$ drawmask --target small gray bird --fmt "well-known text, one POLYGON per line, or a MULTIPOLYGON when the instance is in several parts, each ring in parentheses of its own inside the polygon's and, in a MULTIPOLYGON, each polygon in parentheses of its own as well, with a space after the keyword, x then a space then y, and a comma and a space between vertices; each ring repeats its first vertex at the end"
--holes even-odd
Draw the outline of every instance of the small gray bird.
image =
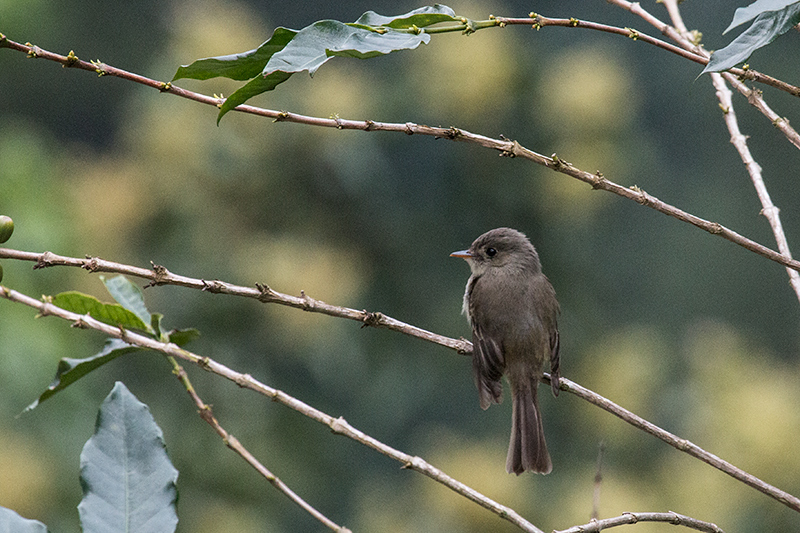
POLYGON ((537 252, 526 236, 511 228, 499 228, 487 232, 476 239, 468 249, 449 254, 467 260, 471 270, 464 297, 463 309, 473 329, 473 371, 482 409, 487 409, 492 402, 502 402, 502 376, 506 375, 511 387, 513 407, 512 429, 506 467, 508 473, 520 474, 529 471, 547 474, 553 469, 546 445, 537 397, 537 387, 543 372, 544 363, 549 359, 553 394, 558 396, 560 355, 557 321, 559 306, 552 285, 543 273, 537 252))

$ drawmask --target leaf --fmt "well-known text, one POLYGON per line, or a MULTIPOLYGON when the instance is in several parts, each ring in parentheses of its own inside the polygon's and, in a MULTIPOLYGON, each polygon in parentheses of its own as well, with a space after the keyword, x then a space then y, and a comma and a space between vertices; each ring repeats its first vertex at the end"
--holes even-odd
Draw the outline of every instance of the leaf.
POLYGON ((388 17, 380 15, 372 11, 365 12, 355 23, 366 26, 378 27, 383 26, 397 29, 408 28, 415 26, 422 28, 434 24, 442 22, 461 21, 455 16, 455 12, 450 7, 443 5, 437 4, 433 6, 426 6, 396 17, 388 17))
POLYGON ((101 366, 122 355, 139 351, 144 349, 129 344, 119 339, 108 339, 103 349, 98 353, 91 357, 84 359, 63 358, 59 361, 55 378, 48 388, 32 403, 25 408, 22 413, 30 411, 55 394, 101 366))
POLYGON ((0 506, 0 532, 17 533, 45 533, 48 531, 46 526, 42 523, 38 521, 24 518, 12 510, 0 506))
POLYGON ((741 7, 736 9, 732 22, 727 29, 723 31, 723 35, 732 29, 755 18, 762 13, 772 11, 778 11, 783 9, 790 5, 798 2, 798 0, 757 0, 746 7, 741 7))
POLYGON ((186 78, 205 80, 217 77, 225 77, 239 81, 248 80, 260 74, 272 55, 284 48, 289 41, 297 34, 296 30, 279 27, 274 30, 273 34, 269 40, 261 44, 258 48, 238 54, 207 58, 197 60, 188 65, 181 66, 171 81, 186 78))
POLYGON ((709 62, 701 73, 724 71, 746 61, 754 51, 770 43, 800 22, 800 1, 781 11, 775 11, 765 12, 758 15, 752 25, 727 46, 713 53, 709 62))
POLYGON ((81 484, 84 496, 78 507, 83 533, 113 533, 117 532, 160 533, 174 531, 178 521, 176 510, 177 493, 176 482, 178 473, 168 458, 162 433, 145 404, 141 403, 121 382, 117 382, 103 403, 98 414, 95 432, 85 445, 81 454, 81 484))
MULTIPOLYGON (((108 280, 103 276, 100 277, 109 292, 114 299, 126 309, 137 315, 141 321, 149 326, 151 323, 151 316, 144 302, 144 296, 141 289, 122 275, 118 275, 108 280)), ((147 331, 152 331, 152 328, 147 331)))
MULTIPOLYGON (((333 20, 318 21, 295 33, 280 50, 270 50, 259 57, 268 59, 259 74, 254 75, 250 81, 230 95, 220 107, 217 122, 228 112, 257 95, 271 90, 297 72, 308 71, 312 76, 320 66, 336 55, 365 59, 401 50, 410 50, 430 41, 430 35, 424 32, 407 30, 415 26, 419 28, 441 22, 459 20, 448 6, 438 5, 425 7, 394 17, 386 17, 370 11, 365 13, 354 23, 348 24, 333 20)), ((229 62, 230 71, 251 73, 257 63, 255 59, 256 50, 241 54, 210 59, 229 62)), ((208 65, 223 69, 218 63, 204 63, 208 65)), ((206 75, 212 73, 197 71, 197 75, 206 75)), ((276 41, 275 48, 281 43, 276 41)))
POLYGON ((167 335, 168 341, 182 347, 194 340, 200 337, 200 331, 194 328, 189 328, 185 329, 177 329, 170 331, 167 335))
POLYGON ((83 315, 88 314, 95 319, 112 326, 121 326, 128 329, 136 329, 149 332, 149 325, 141 320, 137 315, 118 304, 104 304, 94 297, 75 291, 68 291, 58 294, 51 299, 53 304, 66 310, 83 315))

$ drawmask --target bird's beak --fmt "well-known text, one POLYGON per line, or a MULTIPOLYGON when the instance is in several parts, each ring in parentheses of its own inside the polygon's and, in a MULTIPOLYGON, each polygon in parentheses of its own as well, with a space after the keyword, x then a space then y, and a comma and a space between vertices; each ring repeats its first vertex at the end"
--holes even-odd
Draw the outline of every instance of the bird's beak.
POLYGON ((468 250, 463 250, 461 251, 457 251, 450 254, 451 257, 454 257, 461 258, 466 260, 470 259, 474 257, 472 253, 468 250))

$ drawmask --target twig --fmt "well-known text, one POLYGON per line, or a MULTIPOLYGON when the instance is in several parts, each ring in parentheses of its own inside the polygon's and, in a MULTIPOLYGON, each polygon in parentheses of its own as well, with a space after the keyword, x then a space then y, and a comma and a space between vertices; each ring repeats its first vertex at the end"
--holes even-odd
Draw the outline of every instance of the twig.
POLYGON ((624 525, 635 524, 639 522, 664 522, 697 530, 709 533, 724 533, 724 531, 713 523, 706 522, 670 511, 666 513, 645 512, 637 513, 627 512, 620 516, 601 520, 593 520, 586 524, 572 527, 565 530, 555 531, 552 533, 595 533, 608 528, 624 525))
MULTIPOLYGON (((730 69, 722 74, 726 81, 741 94, 746 97, 749 103, 769 119, 773 125, 779 129, 794 146, 800 149, 800 134, 789 125, 789 121, 775 113, 765 102, 759 90, 750 88, 740 80, 758 81, 785 91, 796 96, 800 96, 798 88, 771 77, 767 76, 752 69, 730 69)), ((626 0, 607 0, 607 1, 641 17, 671 39, 679 44, 685 49, 708 58, 710 53, 698 45, 689 40, 674 27, 660 20, 642 8, 639 2, 630 2, 626 0)), ((671 16, 678 13, 676 4, 668 2, 661 2, 666 4, 671 16)), ((682 21, 678 24, 682 32, 686 34, 686 28, 682 21)))
POLYGON ((239 386, 259 393, 329 427, 333 433, 346 436, 390 458, 402 463, 403 468, 414 470, 423 474, 487 509, 529 533, 543 533, 541 530, 523 518, 514 510, 500 504, 449 476, 419 457, 408 455, 385 444, 353 427, 341 417, 335 418, 295 398, 284 392, 261 383, 248 374, 241 374, 207 357, 203 357, 182 348, 172 343, 163 343, 152 338, 100 322, 88 315, 81 315, 65 310, 46 301, 40 301, 18 292, 0 285, 0 297, 29 306, 38 310, 40 316, 57 316, 71 322, 74 327, 94 329, 133 345, 149 349, 196 364, 201 368, 234 382, 239 386))
MULTIPOLYGON (((499 151, 501 156, 520 157, 590 184, 595 189, 601 189, 632 200, 730 241, 784 266, 800 271, 800 262, 788 259, 780 253, 747 238, 715 222, 705 220, 664 202, 635 186, 629 188, 616 184, 600 174, 592 174, 578 169, 555 155, 548 157, 523 147, 518 142, 505 139, 495 139, 453 127, 449 128, 433 127, 411 123, 387 123, 368 120, 352 120, 311 117, 289 112, 270 110, 241 104, 234 110, 272 118, 279 122, 292 122, 343 130, 388 131, 431 136, 468 142, 499 151)), ((180 88, 170 83, 160 82, 98 62, 90 63, 80 60, 74 56, 61 56, 32 45, 24 45, 5 39, 0 45, 38 57, 58 62, 64 65, 97 72, 103 75, 115 76, 146 85, 165 92, 214 106, 222 105, 223 99, 213 98, 180 88)), ((783 130, 793 131, 786 120, 777 120, 776 125, 783 130)), ((796 134, 798 147, 800 147, 800 135, 796 134)), ((613 0, 616 4, 622 0, 613 0)))
POLYGON ((593 499, 591 518, 593 520, 599 519, 600 511, 600 497, 602 482, 602 465, 605 446, 603 442, 601 441, 598 447, 598 453, 596 471, 594 482, 593 499))
MULTIPOLYGON (((788 258, 792 257, 780 219, 779 210, 772 202, 761 173, 761 167, 755 161, 747 145, 747 137, 741 133, 733 106, 731 93, 726 84, 726 79, 736 86, 741 93, 749 90, 737 79, 729 74, 710 73, 711 77, 725 122, 731 136, 731 142, 739 154, 750 176, 762 206, 762 213, 767 219, 774 234, 779 251, 788 258)), ((685 37, 688 32, 681 15, 677 0, 662 0, 674 26, 681 36, 685 37)), ((780 119, 766 104, 756 91, 751 90, 748 99, 779 127, 788 126, 787 121, 780 119)), ((791 285, 800 301, 800 275, 797 271, 787 268, 791 285)), ((793 130, 784 132, 791 141, 793 130)), ((799 147, 800 138, 794 144, 799 147)))
POLYGON ((366 326, 393 330, 453 349, 462 354, 472 354, 472 344, 464 339, 454 339, 433 333, 400 321, 378 312, 371 312, 328 304, 302 293, 300 297, 280 293, 263 284, 256 284, 256 288, 240 286, 218 280, 207 280, 188 277, 171 273, 165 267, 153 264, 153 270, 104 260, 96 257, 76 258, 57 255, 51 252, 35 253, 0 248, 0 258, 16 259, 36 262, 34 269, 56 266, 80 267, 90 272, 104 272, 124 274, 149 280, 147 287, 158 285, 173 285, 202 290, 209 292, 252 298, 265 303, 274 303, 299 309, 357 321, 366 326))
POLYGON ((171 356, 166 356, 173 368, 173 372, 182 384, 198 409, 198 413, 202 419, 208 423, 223 440, 226 446, 238 454, 271 484, 291 500, 324 525, 329 528, 339 533, 351 533, 349 529, 339 526, 305 501, 269 470, 259 461, 233 436, 228 433, 219 423, 213 414, 211 407, 203 402, 192 385, 183 367, 171 356))
MULTIPOLYGON (((774 234, 779 251, 787 258, 792 257, 779 215, 779 209, 773 204, 763 179, 760 166, 754 159, 748 148, 746 136, 742 134, 739 128, 731 97, 731 92, 728 88, 721 74, 712 73, 711 78, 722 109, 725 122, 731 136, 730 140, 739 154, 752 181, 762 206, 761 214, 767 219, 774 234)), ((800 274, 794 269, 786 268, 790 283, 800 301, 800 274)))
MULTIPOLYGON (((656 437, 675 448, 710 465, 753 488, 769 496, 800 513, 800 499, 767 483, 709 452, 689 441, 681 438, 657 426, 598 394, 575 383, 561 376, 561 390, 566 390, 613 414, 624 421, 656 437)), ((549 376, 545 375, 544 382, 549 382, 549 376)))

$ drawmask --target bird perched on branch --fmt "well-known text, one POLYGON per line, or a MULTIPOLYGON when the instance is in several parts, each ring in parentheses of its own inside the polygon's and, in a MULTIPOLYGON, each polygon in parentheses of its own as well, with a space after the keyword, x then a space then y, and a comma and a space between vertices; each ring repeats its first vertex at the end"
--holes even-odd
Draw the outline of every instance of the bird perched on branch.
POLYGON ((463 310, 472 326, 473 370, 481 407, 486 410, 491 403, 500 403, 502 399, 501 377, 505 375, 510 384, 513 404, 512 429, 506 467, 507 472, 518 474, 527 471, 548 474, 553 468, 546 445, 537 397, 537 386, 542 375, 545 362, 549 360, 553 395, 558 395, 560 354, 557 321, 559 306, 553 287, 542 271, 538 254, 526 236, 511 228, 499 228, 487 232, 476 239, 468 249, 449 254, 466 260, 471 270, 464 297, 463 310))

